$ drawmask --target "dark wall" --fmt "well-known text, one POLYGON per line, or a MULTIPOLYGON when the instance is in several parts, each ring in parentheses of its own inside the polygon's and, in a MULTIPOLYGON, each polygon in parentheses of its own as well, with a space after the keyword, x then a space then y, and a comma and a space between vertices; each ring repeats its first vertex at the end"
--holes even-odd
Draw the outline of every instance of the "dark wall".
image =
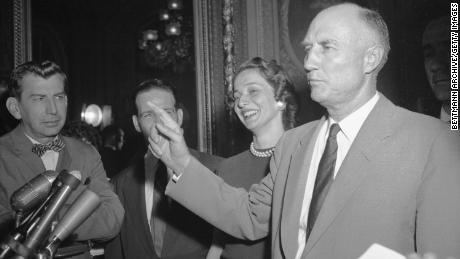
MULTIPOLYGON (((184 104, 187 111, 188 119, 185 126, 186 138, 191 147, 196 146, 197 130, 196 122, 195 73, 193 62, 174 70, 170 66, 164 69, 147 65, 138 46, 138 40, 142 31, 148 27, 161 28, 157 18, 159 8, 165 8, 166 1, 136 0, 94 0, 41 0, 32 2, 32 18, 33 58, 39 60, 50 59, 55 61, 62 66, 69 75, 70 88, 69 121, 78 120, 80 115, 82 104, 111 105, 115 122, 123 128, 127 134, 128 146, 130 141, 135 141, 131 146, 138 146, 140 139, 132 126, 130 106, 130 97, 132 89, 139 83, 147 78, 156 77, 166 80, 177 87, 179 98, 184 104)), ((183 1, 184 5, 183 14, 189 16, 193 15, 192 1, 183 1)))
POLYGON ((450 2, 443 0, 433 1, 423 0, 413 1, 379 1, 379 8, 384 18, 388 24, 390 32, 391 49, 388 64, 385 66, 380 78, 379 88, 390 97, 393 101, 402 106, 415 111, 417 110, 417 100, 421 98, 432 98, 434 97, 429 86, 424 69, 422 38, 423 31, 430 20, 441 16, 450 14, 450 2))
POLYGON ((0 1, 0 136, 9 131, 16 125, 15 119, 10 115, 5 106, 7 97, 7 88, 9 73, 13 66, 14 59, 13 54, 13 37, 12 0, 6 1, 0 1))
POLYGON ((8 76, 11 69, 13 65, 14 60, 13 55, 13 21, 12 17, 13 17, 12 13, 13 7, 11 0, 0 1, 0 52, 1 50, 0 59, 0 77, 4 78, 8 76))

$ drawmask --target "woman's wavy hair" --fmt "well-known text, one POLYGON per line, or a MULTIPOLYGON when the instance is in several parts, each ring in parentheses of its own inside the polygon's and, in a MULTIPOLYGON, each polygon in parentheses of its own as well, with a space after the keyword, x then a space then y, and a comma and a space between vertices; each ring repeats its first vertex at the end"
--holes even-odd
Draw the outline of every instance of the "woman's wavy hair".
MULTIPOLYGON (((275 100, 284 102, 286 105, 282 115, 283 125, 284 129, 287 130, 295 127, 297 123, 298 97, 295 91, 293 84, 284 70, 281 65, 280 65, 274 60, 267 61, 259 57, 255 57, 241 64, 233 79, 233 85, 237 76, 244 71, 251 69, 256 69, 260 74, 273 88, 275 100)), ((235 106, 233 102, 231 106, 235 106)))

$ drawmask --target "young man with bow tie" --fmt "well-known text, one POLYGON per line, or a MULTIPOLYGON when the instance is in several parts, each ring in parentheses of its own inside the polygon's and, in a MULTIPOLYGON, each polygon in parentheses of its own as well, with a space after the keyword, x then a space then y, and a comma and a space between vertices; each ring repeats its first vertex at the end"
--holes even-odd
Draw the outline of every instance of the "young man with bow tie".
MULTIPOLYGON (((10 95, 6 103, 8 111, 21 122, 14 130, 0 138, 0 237, 4 238, 13 226, 14 212, 10 205, 10 198, 13 192, 30 180, 46 170, 60 172, 65 169, 69 171, 76 170, 81 172, 81 180, 90 183, 86 186, 80 185, 69 198, 65 206, 70 206, 79 194, 87 187, 100 196, 102 203, 96 210, 74 233, 77 240, 101 239, 108 239, 115 236, 119 231, 124 214, 124 210, 116 194, 112 191, 108 181, 98 153, 95 148, 76 139, 62 136, 60 132, 65 123, 68 103, 67 94, 67 76, 58 65, 49 61, 39 63, 35 62, 27 62, 15 68, 12 73, 9 87, 10 95)), ((65 211, 64 207, 61 211, 65 211)))

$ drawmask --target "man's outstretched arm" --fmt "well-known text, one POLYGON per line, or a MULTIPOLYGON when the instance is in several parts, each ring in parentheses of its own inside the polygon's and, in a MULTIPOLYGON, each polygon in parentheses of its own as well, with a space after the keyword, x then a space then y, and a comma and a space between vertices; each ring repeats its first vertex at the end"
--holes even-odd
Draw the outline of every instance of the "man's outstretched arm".
POLYGON ((152 129, 149 139, 149 147, 153 154, 158 157, 169 167, 173 169, 175 175, 168 185, 165 193, 193 212, 225 232, 238 238, 251 239, 258 239, 267 235, 271 208, 271 196, 274 182, 271 173, 258 184, 252 186, 249 192, 241 188, 234 188, 226 183, 189 154, 179 125, 163 110, 151 104, 157 119, 156 127, 152 129))

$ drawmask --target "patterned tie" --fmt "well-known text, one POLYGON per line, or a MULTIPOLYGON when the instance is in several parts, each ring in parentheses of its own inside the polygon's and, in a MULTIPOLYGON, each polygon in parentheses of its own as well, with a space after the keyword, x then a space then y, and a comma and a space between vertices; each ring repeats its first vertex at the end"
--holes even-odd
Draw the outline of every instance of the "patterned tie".
POLYGON ((58 152, 59 152, 64 148, 65 144, 60 137, 59 137, 46 144, 34 144, 32 148, 32 152, 36 154, 37 156, 42 157, 45 153, 46 151, 51 150, 58 152))
POLYGON ((334 172, 338 148, 337 143, 337 134, 340 130, 340 126, 336 123, 331 125, 329 134, 324 151, 319 164, 315 183, 311 202, 309 211, 307 227, 307 241, 310 234, 320 210, 325 199, 329 189, 333 181, 334 172))

